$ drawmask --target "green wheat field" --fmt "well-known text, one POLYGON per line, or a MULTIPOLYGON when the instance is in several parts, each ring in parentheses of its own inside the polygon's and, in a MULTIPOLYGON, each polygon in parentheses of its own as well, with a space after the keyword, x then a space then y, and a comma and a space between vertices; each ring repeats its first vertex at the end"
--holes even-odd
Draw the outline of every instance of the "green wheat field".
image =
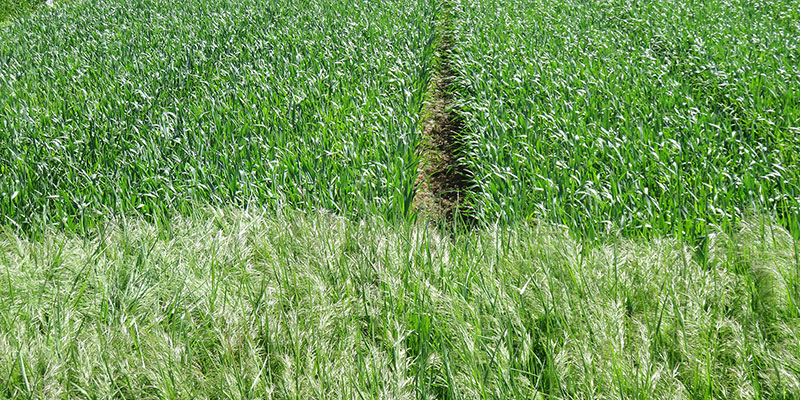
POLYGON ((183 0, 0 0, 0 399, 800 399, 800 0, 183 0), (456 168, 470 172, 455 219, 428 214, 417 204, 425 163, 426 124, 445 78, 446 112, 456 123, 456 168))

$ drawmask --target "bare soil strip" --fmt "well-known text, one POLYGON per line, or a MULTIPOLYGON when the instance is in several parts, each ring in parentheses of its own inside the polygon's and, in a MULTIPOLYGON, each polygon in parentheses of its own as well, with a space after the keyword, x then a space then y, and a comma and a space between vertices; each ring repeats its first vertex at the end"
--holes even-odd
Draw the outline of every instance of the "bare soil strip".
POLYGON ((451 42, 449 29, 444 28, 437 47, 436 59, 438 63, 433 75, 429 98, 423 109, 421 159, 416 182, 417 190, 413 208, 423 216, 437 222, 450 224, 459 222, 471 225, 475 222, 465 205, 465 196, 472 186, 472 175, 459 159, 461 145, 460 134, 464 127, 463 123, 453 109, 450 87, 455 83, 456 75, 449 58, 451 42))

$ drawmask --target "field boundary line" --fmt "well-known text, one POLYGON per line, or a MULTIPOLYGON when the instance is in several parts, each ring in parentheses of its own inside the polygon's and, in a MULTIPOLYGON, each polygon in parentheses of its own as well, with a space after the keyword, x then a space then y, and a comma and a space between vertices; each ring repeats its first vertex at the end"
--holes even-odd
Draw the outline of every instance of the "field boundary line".
POLYGON ((453 31, 453 8, 449 0, 441 0, 438 5, 440 9, 434 22, 437 36, 435 45, 434 64, 429 90, 421 116, 422 139, 419 150, 420 160, 417 178, 415 184, 417 190, 413 201, 414 210, 420 215, 435 222, 450 225, 474 226, 476 221, 467 203, 467 195, 474 186, 473 174, 462 161, 462 152, 463 144, 461 135, 465 127, 463 121, 455 111, 452 89, 456 82, 458 76, 452 61, 453 31))

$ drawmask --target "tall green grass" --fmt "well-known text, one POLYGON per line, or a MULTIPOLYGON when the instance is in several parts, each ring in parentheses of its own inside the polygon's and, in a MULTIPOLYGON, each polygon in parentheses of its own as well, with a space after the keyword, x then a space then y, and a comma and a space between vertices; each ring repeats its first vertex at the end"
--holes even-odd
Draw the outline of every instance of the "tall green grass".
POLYGON ((730 234, 716 233, 710 238, 708 264, 696 263, 688 246, 674 237, 586 246, 563 230, 546 224, 489 229, 452 240, 432 229, 369 219, 359 222, 328 214, 203 209, 193 217, 176 217, 169 229, 137 219, 101 224, 89 236, 57 230, 35 240, 13 234, 0 235, 0 398, 254 399, 502 399, 795 399, 800 397, 800 282, 795 240, 785 230, 766 221, 748 220, 730 234))
POLYGON ((771 210, 786 226, 796 214, 797 174, 797 9, 792 2, 542 2, 511 0, 505 2, 398 0, 185 2, 82 0, 47 9, 0 26, 0 398, 249 399, 597 399, 800 399, 800 241, 769 217, 739 219, 747 208, 771 210), (467 124, 465 158, 479 185, 471 203, 481 219, 506 221, 446 237, 428 225, 407 223, 416 174, 419 116, 433 63, 434 23, 455 33, 453 60, 461 76, 458 109, 467 124), (538 214, 590 235, 602 230, 647 233, 652 239, 582 240, 559 225, 518 221, 538 214), (702 246, 684 241, 684 234, 703 238, 702 246))
POLYGON ((609 232, 648 236, 663 232, 691 238, 704 237, 710 224, 729 226, 751 211, 774 213, 797 237, 800 233, 798 201, 800 184, 800 2, 793 0, 742 1, 628 0, 565 1, 511 0, 500 2, 465 0, 457 2, 456 44, 453 55, 461 80, 457 95, 460 112, 466 123, 464 160, 475 175, 474 211, 481 219, 510 221, 538 216, 567 225, 588 236, 609 232))
POLYGON ((0 0, 0 24, 4 23, 5 20, 17 14, 34 8, 39 5, 43 4, 44 0, 0 0))
POLYGON ((274 205, 282 201, 304 209, 321 207, 348 215, 379 214, 401 217, 409 215, 417 164, 418 119, 430 72, 433 4, 428 0, 264 1, 136 1, 84 0, 45 10, 0 27, 0 210, 4 223, 26 229, 54 225, 83 230, 104 214, 137 212, 151 217, 191 212, 197 203, 274 205))

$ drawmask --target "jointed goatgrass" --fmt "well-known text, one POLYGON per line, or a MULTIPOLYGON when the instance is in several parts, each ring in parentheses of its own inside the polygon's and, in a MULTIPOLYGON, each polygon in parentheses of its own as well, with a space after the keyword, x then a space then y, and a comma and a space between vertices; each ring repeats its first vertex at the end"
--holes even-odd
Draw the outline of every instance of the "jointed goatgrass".
POLYGON ((400 218, 409 216, 417 165, 418 119, 430 73, 433 31, 428 22, 435 8, 429 0, 343 1, 219 1, 195 0, 179 2, 98 0, 70 2, 0 27, 0 211, 4 223, 32 231, 51 224, 81 231, 106 214, 137 212, 153 217, 190 212, 197 203, 232 204, 289 202, 299 208, 323 207, 347 215, 380 214, 400 218))
POLYGON ((326 214, 248 212, 207 209, 195 218, 178 217, 168 231, 139 219, 103 224, 90 236, 54 231, 39 241, 5 233, 0 244, 0 398, 342 398, 434 398, 445 399, 532 398, 575 399, 624 398, 653 399, 788 399, 800 397, 800 276, 793 250, 797 244, 783 228, 756 219, 740 225, 734 235, 712 234, 708 264, 698 264, 679 240, 663 238, 639 242, 624 240, 595 247, 584 247, 563 230, 544 224, 491 229, 450 240, 423 226, 389 224, 375 218, 357 222, 326 214))
POLYGON ((627 235, 677 234, 694 242, 706 236, 710 224, 730 226, 750 210, 775 215, 800 238, 800 58, 800 3, 796 0, 740 1, 630 0, 570 1, 509 0, 505 1, 463 0, 454 2, 458 9, 453 60, 462 81, 457 96, 466 126, 464 155, 478 185, 472 204, 476 215, 481 219, 510 221, 536 216, 566 224, 584 236, 622 232, 627 235))

